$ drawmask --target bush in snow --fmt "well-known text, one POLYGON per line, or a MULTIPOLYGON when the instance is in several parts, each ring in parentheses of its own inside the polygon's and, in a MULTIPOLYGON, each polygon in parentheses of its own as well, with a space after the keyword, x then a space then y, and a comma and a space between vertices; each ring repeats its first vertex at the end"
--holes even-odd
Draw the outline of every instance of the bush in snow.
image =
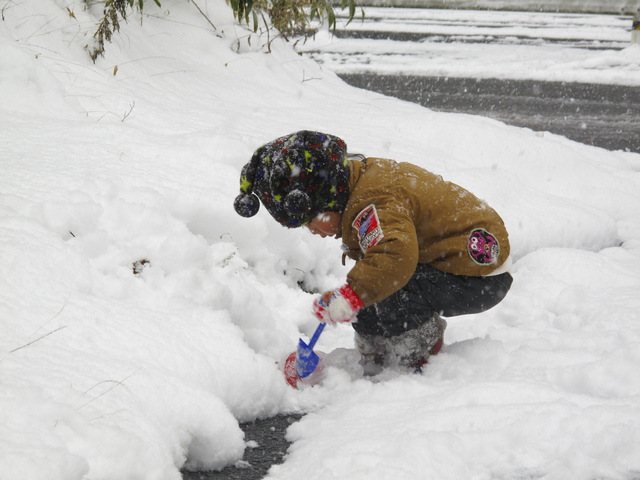
MULTIPOLYGON (((256 0, 226 0, 230 5, 236 18, 241 22, 250 23, 250 14, 252 18, 253 31, 257 33, 261 18, 268 31, 270 23, 286 40, 289 35, 303 33, 308 29, 309 23, 315 19, 326 20, 330 29, 335 30, 336 26, 335 12, 330 0, 256 0)), ((104 5, 104 14, 93 36, 94 41, 86 47, 93 61, 105 53, 105 41, 110 42, 113 34, 120 30, 120 19, 127 21, 128 9, 137 8, 142 15, 147 0, 105 0, 104 5)), ((341 0, 341 9, 349 8, 348 24, 353 18, 355 13, 355 0, 341 0)), ((194 1, 196 7, 207 19, 215 30, 215 25, 194 1)), ((161 5, 159 0, 153 0, 157 7, 161 5)))

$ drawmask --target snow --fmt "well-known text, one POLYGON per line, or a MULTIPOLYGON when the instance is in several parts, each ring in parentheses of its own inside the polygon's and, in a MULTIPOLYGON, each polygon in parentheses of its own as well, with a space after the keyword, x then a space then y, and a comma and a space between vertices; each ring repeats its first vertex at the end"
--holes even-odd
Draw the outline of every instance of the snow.
MULTIPOLYGON (((176 0, 149 7, 142 20, 134 13, 94 65, 84 49, 102 12, 78 0, 7 1, 0 24, 0 474, 1 480, 75 480, 180 479, 180 469, 219 469, 238 462, 247 446, 238 423, 281 413, 308 413, 287 432, 292 444, 284 464, 272 468, 268 479, 374 479, 435 477, 441 479, 631 479, 640 477, 640 155, 582 145, 552 134, 511 127, 482 117, 442 113, 347 86, 333 73, 276 38, 268 55, 265 40, 234 24, 229 7, 220 0, 198 1, 216 29, 188 1, 176 0), (305 128, 331 132, 346 140, 350 151, 414 162, 472 190, 500 212, 511 234, 515 284, 503 304, 483 314, 449 319, 444 349, 419 376, 389 370, 372 379, 352 378, 352 368, 327 367, 324 385, 294 390, 286 384, 276 364, 315 330, 311 293, 341 285, 350 266, 342 267, 339 241, 281 227, 262 209, 252 220, 239 217, 233 210, 240 170, 255 148, 275 137, 305 128)), ((324 331, 317 346, 345 363, 354 357, 352 328, 342 325, 324 331)), ((607 63, 617 80, 637 85, 638 51, 636 46, 608 53, 621 61, 607 63)), ((557 66, 571 76, 572 62, 557 66)))
POLYGON ((395 74, 474 78, 504 78, 526 80, 596 83, 640 86, 640 45, 630 46, 632 17, 626 16, 513 12, 467 11, 405 8, 392 10, 371 7, 366 9, 364 20, 358 16, 347 25, 344 16, 339 20, 339 24, 354 34, 364 31, 372 31, 381 34, 400 32, 418 37, 412 42, 363 38, 342 39, 331 36, 323 31, 299 47, 310 54, 327 68, 342 74, 357 73, 395 74))

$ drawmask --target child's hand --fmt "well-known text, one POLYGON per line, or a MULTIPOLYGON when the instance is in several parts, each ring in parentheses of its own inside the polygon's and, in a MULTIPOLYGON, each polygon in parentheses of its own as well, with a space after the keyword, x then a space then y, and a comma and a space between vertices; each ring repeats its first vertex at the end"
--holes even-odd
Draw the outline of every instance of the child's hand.
POLYGON ((347 283, 338 289, 325 292, 319 298, 314 301, 313 308, 314 314, 318 317, 321 322, 335 324, 354 320, 358 312, 364 305, 360 298, 347 283))

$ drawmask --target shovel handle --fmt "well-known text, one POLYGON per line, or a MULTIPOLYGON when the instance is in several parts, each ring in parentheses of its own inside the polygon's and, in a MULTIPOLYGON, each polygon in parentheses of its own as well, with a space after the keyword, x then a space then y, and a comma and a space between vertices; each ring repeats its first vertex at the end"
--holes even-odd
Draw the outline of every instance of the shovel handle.
POLYGON ((314 333, 310 341, 308 346, 310 350, 312 350, 320 336, 326 324, 324 323, 319 323, 319 324, 314 333))

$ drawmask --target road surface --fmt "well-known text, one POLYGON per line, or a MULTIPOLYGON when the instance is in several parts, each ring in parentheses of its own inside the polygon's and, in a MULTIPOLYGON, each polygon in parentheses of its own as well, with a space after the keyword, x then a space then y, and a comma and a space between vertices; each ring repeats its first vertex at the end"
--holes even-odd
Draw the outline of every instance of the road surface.
POLYGON ((566 14, 367 8, 364 21, 355 19, 345 28, 336 30, 335 39, 320 35, 304 44, 302 50, 352 85, 417 103, 437 111, 468 113, 490 117, 512 125, 556 133, 580 142, 613 150, 619 149, 640 152, 640 45, 630 45, 632 17, 606 15, 566 14))
POLYGON ((519 80, 450 78, 415 76, 401 76, 358 74, 340 74, 342 78, 349 84, 420 104, 436 111, 466 113, 489 117, 511 125, 530 128, 535 131, 546 131, 558 134, 579 142, 612 150, 624 150, 640 153, 640 88, 616 85, 584 84, 519 80))

